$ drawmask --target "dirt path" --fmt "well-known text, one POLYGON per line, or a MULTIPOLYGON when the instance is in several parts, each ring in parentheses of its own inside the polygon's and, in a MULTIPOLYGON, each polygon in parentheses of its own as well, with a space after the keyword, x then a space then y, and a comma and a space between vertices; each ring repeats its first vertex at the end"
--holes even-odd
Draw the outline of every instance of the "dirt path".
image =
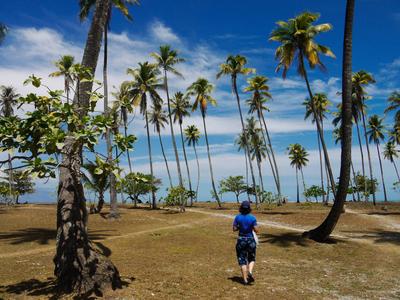
POLYGON ((357 211, 347 208, 346 207, 345 211, 350 214, 354 214, 364 218, 372 218, 377 220, 383 225, 391 228, 394 229, 400 230, 400 223, 389 216, 383 215, 365 214, 367 213, 357 211))

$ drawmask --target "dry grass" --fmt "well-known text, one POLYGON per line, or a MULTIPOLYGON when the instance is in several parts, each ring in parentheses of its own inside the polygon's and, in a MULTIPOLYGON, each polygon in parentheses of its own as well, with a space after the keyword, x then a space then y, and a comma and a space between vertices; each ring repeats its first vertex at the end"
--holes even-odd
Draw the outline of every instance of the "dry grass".
MULTIPOLYGON (((348 204, 351 212, 343 215, 334 235, 341 236, 330 243, 320 244, 301 238, 300 232, 262 226, 255 274, 257 282, 253 285, 244 287, 239 282, 239 273, 234 252, 235 236, 231 231, 231 219, 196 212, 236 214, 236 205, 226 205, 226 210, 216 210, 214 204, 197 205, 194 211, 181 214, 173 213, 162 210, 152 211, 145 209, 121 208, 122 218, 116 221, 110 221, 99 215, 89 217, 89 227, 91 236, 101 250, 112 258, 126 283, 126 287, 121 290, 107 292, 104 296, 109 299, 215 299, 233 299, 246 297, 252 299, 295 299, 348 298, 395 299, 400 297, 400 275, 398 271, 400 267, 400 234, 396 227, 399 223, 400 205, 389 205, 386 211, 366 205, 348 204)), ((31 205, 0 209, 0 298, 11 299, 36 297, 46 299, 52 296, 55 223, 55 207, 50 205, 31 205)), ((302 228, 311 228, 323 220, 329 209, 321 205, 302 205, 290 204, 283 207, 265 208, 256 213, 258 220, 302 228)))

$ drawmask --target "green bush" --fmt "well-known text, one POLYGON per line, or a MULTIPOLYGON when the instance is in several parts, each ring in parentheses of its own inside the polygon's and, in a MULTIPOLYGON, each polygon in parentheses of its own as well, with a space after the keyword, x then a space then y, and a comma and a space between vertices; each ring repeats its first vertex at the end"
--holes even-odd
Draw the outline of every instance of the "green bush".
POLYGON ((168 194, 165 198, 165 204, 168 206, 179 206, 186 205, 187 202, 190 197, 191 193, 191 192, 186 189, 185 187, 181 186, 177 186, 168 189, 168 194))

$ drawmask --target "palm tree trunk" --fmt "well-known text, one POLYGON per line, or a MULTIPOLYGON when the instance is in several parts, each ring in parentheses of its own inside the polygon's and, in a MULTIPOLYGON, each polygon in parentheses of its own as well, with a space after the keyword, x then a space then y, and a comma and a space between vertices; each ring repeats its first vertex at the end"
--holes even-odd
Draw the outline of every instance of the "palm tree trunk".
POLYGON ((300 203, 299 194, 299 188, 298 173, 298 169, 296 166, 296 182, 297 186, 296 184, 297 188, 297 201, 295 202, 300 203))
POLYGON ((343 56, 342 83, 342 125, 341 162, 339 184, 334 203, 328 215, 321 225, 314 229, 303 234, 316 241, 322 242, 327 240, 334 229, 338 221, 340 216, 343 211, 343 207, 346 199, 350 177, 350 173, 352 138, 352 30, 355 0, 347 0, 344 37, 343 56))
POLYGON ((171 189, 173 186, 172 181, 169 168, 167 159, 165 153, 163 145, 160 131, 157 131, 158 133, 159 140, 161 148, 162 153, 165 163, 168 176, 171 189))
POLYGON ((248 151, 245 149, 244 148, 245 159, 246 175, 246 183, 247 189, 246 191, 248 198, 249 203, 251 200, 250 201, 250 196, 248 188, 249 184, 249 180, 248 163, 248 157, 246 152, 248 151))
POLYGON ((12 204, 18 204, 18 200, 17 202, 15 198, 14 187, 13 169, 12 162, 12 157, 10 153, 8 153, 8 175, 9 185, 10 199, 12 202, 12 204))
POLYGON ((260 196, 260 201, 261 203, 263 199, 262 199, 263 193, 264 195, 264 185, 263 180, 261 167, 261 163, 260 159, 257 158, 257 165, 259 174, 260 184, 261 194, 262 196, 260 196))
MULTIPOLYGON (((149 155, 150 171, 150 173, 153 181, 154 176, 153 167, 152 154, 150 136, 148 119, 147 108, 145 112, 144 111, 146 124, 147 135, 147 139, 149 155)), ((152 189, 152 209, 156 209, 157 208, 156 197, 154 189, 152 189)))
POLYGON ((168 83, 167 71, 164 68, 164 82, 167 98, 168 113, 169 119, 170 128, 171 132, 171 136, 174 150, 177 167, 179 181, 179 185, 183 188, 183 183, 182 174, 181 170, 179 157, 175 138, 173 126, 172 117, 169 94, 168 83))
MULTIPOLYGON (((356 177, 356 175, 353 164, 351 161, 351 169, 353 174, 353 178, 354 186, 357 186, 356 177)), ((357 201, 360 202, 361 200, 360 194, 358 190, 359 189, 356 189, 357 197, 357 201)))
MULTIPOLYGON (((132 173, 133 172, 132 165, 130 157, 130 153, 128 148, 126 151, 126 152, 129 168, 130 173, 132 173)), ((127 136, 127 125, 125 121, 124 123, 124 133, 126 139, 127 136)))
POLYGON ((197 167, 197 179, 196 194, 196 198, 195 202, 197 202, 198 198, 198 193, 200 178, 200 168, 198 156, 197 151, 195 144, 195 142, 193 142, 193 146, 196 159, 197 167))
POLYGON ((271 151, 271 154, 274 166, 275 174, 276 177, 275 177, 278 193, 278 205, 281 205, 282 203, 281 187, 280 182, 279 169, 277 165, 275 154, 273 149, 269 132, 262 110, 260 112, 266 134, 267 137, 269 150, 271 151))
POLYGON ((102 192, 100 193, 99 194, 99 198, 96 210, 96 213, 100 213, 104 205, 104 193, 102 192))
POLYGON ((379 143, 376 143, 376 147, 378 155, 379 162, 380 166, 381 176, 383 188, 384 194, 384 201, 387 202, 387 195, 385 183, 384 178, 384 174, 383 170, 381 157, 379 147, 379 143))
POLYGON ((269 145, 267 142, 266 138, 264 134, 264 130, 261 122, 261 118, 259 110, 257 111, 258 119, 259 123, 263 139, 264 143, 267 147, 267 156, 271 169, 272 173, 277 189, 278 195, 279 193, 278 183, 274 166, 271 158, 270 149, 269 145))
POLYGON ((253 166, 251 161, 249 147, 247 139, 247 134, 246 134, 244 122, 241 109, 240 100, 237 88, 236 79, 236 77, 232 77, 232 86, 234 93, 236 96, 237 103, 241 122, 242 127, 242 131, 244 135, 246 152, 248 158, 253 185, 255 189, 255 195, 256 207, 258 207, 259 199, 258 193, 256 189, 256 182, 254 174, 253 166))
MULTIPOLYGON (((333 193, 335 199, 336 190, 335 186, 335 182, 330 162, 329 155, 325 142, 322 132, 323 132, 321 124, 317 114, 314 101, 310 101, 311 106, 315 119, 321 142, 322 147, 324 154, 325 162, 328 169, 328 173, 333 193)), ((303 54, 302 50, 300 50, 300 54, 299 56, 300 62, 304 71, 304 76, 306 83, 309 96, 311 100, 314 99, 313 96, 309 82, 303 58, 303 54)))
MULTIPOLYGON (((180 132, 182 145, 184 156, 186 167, 188 178, 189 185, 189 189, 192 193, 192 186, 190 172, 187 158, 185 146, 183 134, 182 125, 179 121, 180 132)), ((193 195, 191 192, 190 199, 190 206, 194 205, 193 204, 193 195)))
MULTIPOLYGON (((368 139, 367 135, 366 118, 364 113, 362 109, 361 111, 363 124, 364 134, 366 144, 367 152, 369 167, 369 172, 371 183, 373 182, 373 173, 372 166, 371 157, 368 139)), ((373 203, 375 207, 376 204, 376 200, 375 189, 372 189, 373 199, 373 203)))
POLYGON ((394 160, 392 161, 397 175, 398 180, 400 183, 400 178, 399 174, 395 161, 394 160))
MULTIPOLYGON (((357 118, 354 118, 355 120, 357 132, 358 141, 360 150, 362 165, 362 174, 365 179, 365 166, 363 150, 361 137, 359 125, 357 118)), ((365 196, 367 201, 368 201, 367 188, 367 182, 368 181, 364 180, 364 193, 363 193, 365 196)))
MULTIPOLYGON (((319 152, 320 166, 321 186, 323 191, 325 191, 324 186, 324 180, 323 163, 321 148, 321 145, 319 136, 319 132, 317 130, 317 139, 319 152)), ((322 199, 323 203, 325 203, 326 202, 325 195, 323 192, 322 199)))
POLYGON ((309 201, 309 198, 305 195, 306 193, 306 186, 304 176, 303 170, 301 167, 300 170, 302 179, 304 194, 305 197, 307 202, 309 201))
POLYGON ((222 208, 220 201, 215 185, 213 171, 211 159, 209 146, 208 137, 206 126, 205 117, 205 112, 202 111, 203 127, 204 127, 205 137, 207 149, 209 164, 211 179, 213 191, 215 195, 216 200, 219 208, 222 208))
MULTIPOLYGON (((108 35, 109 17, 104 28, 104 53, 103 74, 104 96, 104 113, 106 117, 109 117, 110 113, 108 102, 108 78, 107 74, 108 56, 108 35)), ((111 219, 119 218, 120 216, 118 212, 117 194, 116 187, 116 178, 115 176, 111 171, 110 176, 110 213, 107 217, 111 219)), ((105 134, 107 151, 107 160, 111 165, 113 163, 113 159, 111 137, 111 131, 108 127, 105 134)))

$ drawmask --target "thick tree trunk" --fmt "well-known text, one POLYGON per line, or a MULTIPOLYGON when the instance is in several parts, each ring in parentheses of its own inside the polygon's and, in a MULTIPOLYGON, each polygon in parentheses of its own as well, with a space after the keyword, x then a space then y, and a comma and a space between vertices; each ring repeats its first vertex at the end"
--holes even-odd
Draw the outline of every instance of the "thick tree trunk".
POLYGON ((173 187, 172 180, 170 173, 168 162, 166 157, 163 145, 160 131, 157 131, 158 133, 159 140, 163 157, 165 162, 167 172, 169 180, 170 185, 171 189, 173 187))
POLYGON ((193 146, 196 159, 197 167, 197 178, 196 195, 196 203, 198 199, 198 194, 200 179, 200 168, 198 156, 197 151, 197 150, 194 142, 193 145, 193 146))
MULTIPOLYGON (((368 160, 370 177, 371 183, 373 182, 373 172, 372 167, 371 156, 370 151, 368 138, 367 133, 366 121, 366 117, 363 110, 361 110, 363 125, 364 132, 364 136, 366 144, 368 160)), ((372 190, 373 197, 373 201, 374 207, 376 204, 376 198, 375 189, 372 190)))
POLYGON ((322 224, 316 228, 308 232, 304 233, 304 235, 316 241, 322 242, 327 240, 334 229, 338 221, 340 216, 343 211, 343 207, 346 199, 350 176, 351 153, 352 141, 352 28, 354 13, 354 8, 355 0, 347 0, 345 27, 343 53, 342 89, 342 142, 341 161, 339 185, 333 206, 328 215, 322 224))
MULTIPOLYGON (((361 136, 359 126, 358 120, 355 118, 356 127, 357 131, 357 134, 360 151, 361 158, 362 164, 362 174, 365 179, 365 169, 364 156, 363 152, 361 136)), ((364 194, 366 198, 366 200, 368 200, 367 191, 367 182, 368 181, 364 180, 364 194)))
POLYGON ((380 169, 382 182, 384 194, 384 201, 386 202, 388 201, 387 198, 386 185, 385 187, 384 175, 382 163, 379 147, 379 143, 376 143, 376 145, 378 156, 379 161, 380 165, 380 169))
POLYGON ((247 135, 246 133, 245 126, 241 109, 240 100, 237 88, 236 79, 236 77, 232 77, 232 88, 234 93, 236 97, 239 113, 242 127, 242 131, 244 136, 245 141, 246 155, 247 153, 250 168, 250 172, 252 179, 253 187, 254 185, 255 197, 256 207, 258 207, 259 199, 258 193, 256 187, 256 182, 254 174, 254 171, 250 155, 249 147, 247 139, 247 135))
POLYGON ((278 193, 278 205, 280 205, 282 204, 282 200, 281 187, 280 182, 279 169, 277 165, 275 154, 273 149, 271 140, 265 119, 262 111, 260 111, 261 116, 266 134, 267 137, 269 150, 271 151, 271 154, 274 166, 275 171, 276 181, 278 193))
POLYGON ((210 152, 208 138, 206 125, 205 118, 205 112, 202 111, 202 115, 204 131, 205 135, 206 144, 208 157, 210 172, 211 179, 213 191, 219 208, 223 208, 222 207, 218 194, 215 184, 214 178, 212 165, 210 152))
POLYGON ((183 187, 183 182, 181 169, 180 164, 179 156, 176 143, 173 126, 171 109, 169 93, 168 82, 167 72, 164 68, 164 84, 167 97, 167 101, 168 113, 170 127, 171 135, 175 156, 177 167, 179 181, 179 185, 183 187))
POLYGON ((60 167, 58 192, 56 254, 54 258, 55 268, 54 272, 57 278, 59 288, 66 293, 74 292, 80 295, 89 295, 93 293, 98 294, 105 288, 111 287, 114 288, 121 287, 121 282, 118 271, 111 261, 97 251, 93 244, 89 240, 87 232, 87 221, 88 217, 83 187, 81 181, 81 160, 80 155, 81 151, 81 147, 71 136, 65 139, 65 145, 63 149, 63 158, 60 167))
MULTIPOLYGON (((147 110, 144 112, 145 116, 146 125, 147 135, 147 139, 149 155, 150 171, 150 172, 152 179, 154 178, 153 165, 152 158, 152 154, 150 136, 149 127, 147 110)), ((156 197, 154 189, 152 189, 152 209, 156 209, 157 208, 156 197)))
MULTIPOLYGON (((187 158, 185 146, 183 134, 182 125, 179 121, 179 123, 180 131, 182 147, 183 149, 184 156, 186 167, 188 179, 189 185, 189 189, 192 193, 192 186, 190 172, 187 158)), ((190 201, 190 206, 194 205, 193 204, 193 196, 191 192, 190 201)))
POLYGON ((237 194, 235 194, 237 202, 237 204, 240 204, 239 197, 239 195, 237 194))

